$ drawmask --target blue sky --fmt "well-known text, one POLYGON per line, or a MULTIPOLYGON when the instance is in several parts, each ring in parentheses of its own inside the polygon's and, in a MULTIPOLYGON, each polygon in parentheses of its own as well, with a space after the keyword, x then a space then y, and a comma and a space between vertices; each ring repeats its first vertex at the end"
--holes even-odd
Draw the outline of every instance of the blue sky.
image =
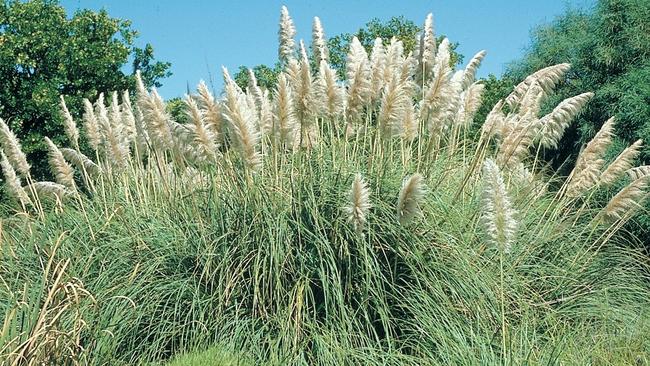
POLYGON ((487 56, 479 72, 479 76, 502 73, 506 64, 520 56, 528 43, 531 27, 550 21, 569 7, 591 7, 595 0, 464 0, 460 1, 357 0, 318 1, 296 0, 279 1, 271 0, 246 1, 192 0, 61 0, 62 5, 71 13, 79 8, 106 9, 111 16, 131 20, 134 28, 140 32, 138 44, 152 43, 157 59, 171 62, 174 75, 163 81, 164 85, 160 90, 162 96, 167 98, 184 95, 188 84, 192 90, 201 79, 208 81, 212 79, 217 90, 222 86, 220 68, 222 64, 234 72, 239 65, 273 64, 277 56, 277 25, 281 5, 287 5, 297 28, 297 39, 310 40, 311 23, 314 16, 320 16, 327 36, 346 32, 354 32, 372 18, 388 19, 392 16, 402 15, 420 25, 429 12, 433 13, 436 33, 446 35, 451 41, 460 43, 459 52, 466 56, 466 60, 481 49, 487 50, 487 56))

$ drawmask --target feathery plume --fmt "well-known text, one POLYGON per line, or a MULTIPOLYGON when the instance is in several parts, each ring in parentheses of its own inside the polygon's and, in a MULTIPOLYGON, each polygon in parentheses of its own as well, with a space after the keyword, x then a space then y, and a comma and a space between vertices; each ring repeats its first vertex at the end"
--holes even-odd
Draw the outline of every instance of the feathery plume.
POLYGON ((128 91, 124 91, 122 95, 122 103, 120 107, 121 124, 123 129, 123 137, 127 140, 127 144, 131 144, 136 138, 137 133, 136 120, 135 116, 133 112, 133 108, 128 91))
POLYGON ((60 102, 61 110, 63 117, 64 131, 74 148, 79 149, 79 143, 78 145, 79 136, 79 132, 75 122, 66 105, 64 97, 61 94, 60 98, 60 102))
POLYGON ((423 201, 426 191, 423 175, 417 173, 404 180, 398 196, 397 209, 397 214, 400 224, 405 225, 421 214, 421 209, 420 207, 423 201))
POLYGON ((464 90, 460 97, 459 109, 456 115, 456 122, 463 127, 468 127, 473 120, 476 113, 481 106, 482 96, 485 86, 482 82, 476 82, 464 90))
POLYGON ((370 83, 371 93, 370 98, 373 103, 381 97, 381 92, 384 85, 388 80, 384 80, 384 73, 386 62, 386 56, 385 49, 382 42, 382 39, 378 37, 375 40, 370 56, 370 77, 371 79, 370 83))
POLYGON ((263 95, 263 91, 259 86, 255 74, 253 70, 249 68, 248 71, 249 78, 248 89, 248 94, 252 95, 255 105, 256 110, 259 114, 261 107, 263 95))
POLYGON ((286 74, 281 73, 278 80, 276 89, 274 93, 275 107, 274 116, 275 120, 274 129, 275 129, 274 133, 279 137, 280 143, 292 148, 294 147, 297 140, 296 136, 299 125, 295 115, 293 97, 293 92, 289 84, 286 74))
POLYGON ((345 90, 338 82, 335 70, 331 68, 327 62, 321 60, 317 83, 317 93, 322 113, 324 113, 326 117, 333 119, 342 115, 345 105, 345 90))
POLYGON ((557 85, 564 75, 570 68, 570 64, 566 63, 555 65, 544 68, 528 76, 519 84, 515 87, 513 91, 506 99, 506 104, 511 107, 513 107, 520 101, 522 97, 533 82, 537 81, 542 88, 545 95, 547 94, 557 85))
POLYGON ((359 117, 368 101, 371 94, 370 75, 370 70, 367 53, 364 48, 355 36, 351 43, 349 52, 347 58, 346 69, 348 81, 347 111, 348 123, 351 123, 359 117))
POLYGON ((23 188, 19 177, 17 176, 15 171, 4 152, 0 151, 0 166, 2 169, 7 189, 10 195, 20 203, 23 208, 29 203, 31 202, 27 194, 23 188))
POLYGON ((405 107, 402 126, 401 130, 403 139, 409 142, 413 141, 417 137, 418 133, 418 122, 416 116, 415 106, 410 102, 405 104, 405 107))
POLYGON ((626 172, 628 176, 631 180, 635 180, 640 178, 646 176, 650 175, 650 165, 645 165, 643 166, 636 167, 628 170, 626 172))
POLYGON ((87 173, 92 177, 98 177, 101 173, 101 168, 88 157, 76 150, 68 148, 59 148, 60 151, 65 159, 71 163, 80 170, 87 173))
POLYGON ((265 89, 263 93, 262 98, 260 109, 259 118, 259 128, 262 135, 266 135, 271 133, 273 126, 273 106, 270 99, 269 91, 265 89))
POLYGON ((296 34, 296 29, 287 9, 286 6, 282 6, 279 24, 279 30, 278 34, 279 40, 279 50, 278 54, 280 62, 286 64, 291 59, 295 57, 295 42, 294 38, 296 34))
POLYGON ((435 38, 433 22, 433 15, 429 13, 426 18, 420 40, 419 48, 418 63, 416 73, 417 81, 421 85, 427 81, 433 69, 436 57, 437 49, 436 38, 435 38))
POLYGON ((223 143, 223 125, 221 108, 218 102, 214 98, 204 81, 201 81, 197 87, 199 101, 202 111, 203 111, 206 124, 210 126, 210 128, 215 136, 217 145, 223 143))
POLYGON ((348 218, 348 222, 352 223, 353 227, 357 232, 361 232, 367 221, 368 212, 371 206, 369 198, 370 194, 367 184, 360 174, 356 174, 352 184, 351 189, 348 195, 348 204, 343 208, 348 218))
POLYGON ((650 180, 650 176, 644 176, 633 181, 614 196, 598 215, 606 222, 612 223, 626 218, 634 211, 641 206, 643 202, 648 196, 647 190, 650 180))
POLYGON ((462 89, 465 90, 471 86, 475 82, 476 72, 480 66, 482 61, 486 55, 486 50, 481 50, 473 57, 467 65, 463 72, 462 89))
POLYGON ((325 37, 325 34, 319 17, 314 17, 313 21, 312 30, 312 51, 315 63, 319 65, 323 61, 329 61, 329 51, 325 37))
POLYGON ((250 169, 257 170, 261 165, 261 155, 257 150, 259 143, 260 135, 257 129, 258 122, 254 111, 250 110, 245 96, 230 77, 225 67, 223 66, 225 86, 226 104, 224 108, 224 116, 229 125, 229 130, 232 131, 233 142, 240 152, 245 163, 250 169))
POLYGON ((579 113, 589 100, 593 97, 593 93, 588 92, 566 99, 559 104, 552 112, 541 118, 541 126, 540 141, 541 145, 547 148, 556 148, 566 129, 572 121, 579 113))
POLYGON ((600 172, 605 162, 602 157, 610 144, 614 133, 614 118, 610 118, 603 125, 599 131, 580 154, 577 159, 576 164, 568 179, 566 193, 572 197, 576 197, 597 184, 599 180, 600 172))
POLYGON ((617 157, 603 172, 600 177, 599 182, 602 185, 607 186, 613 183, 626 171, 632 168, 634 160, 640 152, 642 145, 642 140, 638 140, 622 151, 617 157))
POLYGON ((514 217, 516 213, 509 198, 502 174, 496 163, 491 159, 487 159, 484 164, 483 169, 483 192, 481 201, 482 207, 481 221, 486 231, 488 238, 488 242, 506 253, 510 252, 515 239, 517 227, 517 223, 514 217))
POLYGON ((14 168, 16 170, 24 177, 28 177, 30 170, 30 166, 27 161, 26 156, 22 150, 19 140, 10 129, 3 119, 0 118, 0 144, 5 153, 8 160, 14 168))
POLYGON ((203 115, 196 102, 191 96, 187 95, 184 101, 187 107, 187 115, 190 121, 193 125, 194 139, 192 143, 195 153, 193 157, 195 161, 201 163, 212 162, 216 161, 216 153, 217 149, 215 143, 215 139, 208 125, 204 123, 203 115))
POLYGON ((165 110, 164 102, 155 89, 152 91, 150 97, 149 95, 139 98, 139 108, 143 115, 145 123, 145 129, 149 137, 154 148, 163 151, 170 149, 170 147, 174 146, 172 136, 168 122, 170 118, 165 110))
POLYGON ((72 168, 65 159, 62 153, 56 145, 47 137, 44 137, 45 141, 48 147, 48 161, 52 172, 57 182, 63 185, 72 191, 76 191, 76 185, 74 179, 74 172, 72 168))
POLYGON ((486 136, 491 136, 496 135, 500 137, 505 123, 506 117, 503 112, 503 108, 504 100, 499 100, 488 114, 482 127, 482 133, 486 136))
POLYGON ((378 118, 378 121, 382 134, 387 137, 399 135, 406 110, 406 104, 410 104, 411 100, 405 90, 404 85, 397 77, 394 77, 386 87, 383 92, 378 118))
POLYGON ((42 181, 33 183, 25 187, 25 191, 29 192, 33 199, 34 198, 32 192, 35 192, 38 198, 48 198, 55 199, 62 202, 66 198, 74 193, 69 190, 63 185, 58 183, 46 181, 42 181))
POLYGON ((94 109, 92 103, 87 99, 83 99, 84 106, 84 110, 83 119, 85 132, 88 139, 88 142, 92 149, 99 153, 101 146, 101 140, 102 140, 99 128, 99 123, 95 114, 94 109))

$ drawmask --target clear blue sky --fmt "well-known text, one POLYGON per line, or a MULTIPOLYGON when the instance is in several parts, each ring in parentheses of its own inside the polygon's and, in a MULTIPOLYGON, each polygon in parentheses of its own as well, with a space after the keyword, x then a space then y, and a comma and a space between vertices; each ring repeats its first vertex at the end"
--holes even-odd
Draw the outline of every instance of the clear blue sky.
POLYGON ((318 1, 296 0, 277 1, 273 0, 241 1, 227 0, 61 0, 62 5, 71 13, 79 8, 106 9, 111 16, 131 20, 134 28, 140 32, 138 44, 152 43, 157 59, 171 62, 173 75, 164 81, 160 93, 166 98, 184 95, 188 84, 192 90, 201 79, 209 82, 211 75, 217 90, 222 86, 220 66, 224 65, 234 73, 239 65, 273 64, 277 57, 277 25, 281 6, 286 4, 297 27, 297 39, 310 40, 311 24, 314 16, 320 16, 327 36, 347 32, 354 32, 372 18, 388 19, 392 16, 402 15, 420 25, 429 12, 433 12, 436 34, 445 34, 451 41, 460 43, 459 52, 466 56, 466 60, 481 49, 487 50, 487 56, 479 72, 480 77, 492 73, 500 75, 506 64, 520 56, 528 43, 531 27, 550 21, 569 7, 591 7, 595 0, 470 0, 454 1, 444 0, 430 1, 388 0, 354 0, 318 1))

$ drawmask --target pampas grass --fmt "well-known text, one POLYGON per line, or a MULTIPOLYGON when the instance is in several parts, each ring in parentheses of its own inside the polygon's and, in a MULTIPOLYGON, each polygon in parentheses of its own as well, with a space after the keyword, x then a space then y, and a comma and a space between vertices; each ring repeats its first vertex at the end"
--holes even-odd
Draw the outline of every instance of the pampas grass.
POLYGON ((504 180, 501 172, 495 161, 489 159, 485 161, 483 168, 483 187, 481 205, 481 221, 487 234, 487 238, 489 243, 505 253, 510 253, 516 240, 517 222, 515 218, 516 211, 514 209, 508 194, 504 180))
POLYGON ((0 166, 3 172, 5 184, 10 195, 19 202, 24 209, 27 204, 30 203, 30 200, 22 186, 21 179, 17 176, 15 171, 4 152, 0 152, 0 166))
POLYGON ((542 146, 549 148, 557 148, 560 139, 564 134, 564 132, 571 122, 579 113, 584 107, 588 101, 592 98, 594 94, 590 92, 588 92, 564 100, 549 114, 541 118, 541 123, 542 127, 540 137, 542 146))
MULTIPOLYGON (((225 92, 214 95, 203 82, 186 99, 187 124, 174 120, 156 89, 148 90, 137 73, 134 106, 127 92, 112 95, 108 107, 102 99, 88 101, 78 150, 71 140, 50 149, 58 165, 70 163, 82 178, 76 191, 54 182, 21 182, 5 142, 2 164, 8 191, 22 203, 21 208, 7 207, 0 228, 0 312, 7 319, 0 335, 0 358, 35 364, 146 364, 162 362, 178 354, 216 344, 241 351, 252 364, 405 364, 409 365, 540 364, 589 364, 604 359, 613 364, 633 364, 648 346, 650 288, 644 278, 647 269, 623 227, 647 193, 646 168, 631 166, 634 145, 603 172, 605 151, 614 137, 611 119, 581 153, 573 173, 567 179, 540 161, 541 133, 558 142, 583 99, 568 99, 547 116, 540 116, 540 107, 568 67, 563 64, 535 72, 490 111, 478 141, 468 132, 484 86, 474 76, 484 53, 480 51, 463 70, 451 65, 448 39, 436 48, 431 16, 427 18, 419 49, 410 54, 399 39, 377 40, 369 58, 359 39, 352 40, 344 81, 323 57, 321 24, 315 21, 311 56, 303 43, 295 50, 295 29, 285 7, 282 12, 282 68, 277 85, 267 90, 259 85, 252 74, 243 91, 224 68, 225 92), (43 290, 57 285, 60 300, 81 299, 62 313, 48 343, 73 347, 39 356, 22 346, 41 338, 29 336, 45 328, 33 322, 43 307, 43 290), (75 258, 62 276, 83 283, 82 287, 42 278, 49 263, 66 263, 65 258, 75 258), (600 176, 620 177, 625 170, 634 181, 605 204, 612 194, 600 176), (74 295, 81 288, 91 296, 74 295)), ((54 169, 55 179, 69 183, 70 170, 54 169)))
POLYGON ((28 177, 30 172, 30 166, 20 144, 18 139, 5 122, 4 120, 0 119, 0 144, 8 160, 14 168, 19 173, 24 177, 28 177))
POLYGON ((343 209, 347 217, 348 222, 351 223, 355 231, 359 232, 363 231, 364 226, 367 221, 368 212, 371 206, 370 199, 370 192, 367 184, 360 174, 356 174, 353 180, 348 196, 348 201, 346 205, 343 209))
POLYGON ((287 63, 291 59, 295 57, 295 42, 294 38, 296 34, 295 27, 287 9, 286 6, 282 6, 279 24, 280 27, 278 32, 279 46, 278 54, 280 62, 287 63))
POLYGON ((64 97, 60 95, 60 103, 61 111, 63 118, 64 131, 70 141, 75 149, 79 150, 79 132, 75 122, 66 105, 64 97))
POLYGON ((645 166, 641 166, 633 168, 632 168, 626 171, 626 173, 631 180, 635 180, 640 178, 644 176, 650 175, 650 165, 643 165, 645 166))
POLYGON ((45 141, 48 147, 48 161, 52 172, 55 177, 57 182, 72 191, 76 191, 76 185, 74 179, 74 172, 72 167, 68 164, 59 148, 47 137, 45 137, 45 141))
POLYGON ((224 74, 226 97, 226 103, 224 107, 224 116, 232 133, 231 136, 239 151, 247 167, 253 170, 259 169, 262 163, 261 155, 258 149, 260 134, 257 129, 256 114, 250 109, 245 96, 230 77, 226 69, 224 67, 224 74))
POLYGON ((422 214, 421 205, 422 207, 426 191, 424 180, 424 178, 421 174, 416 173, 404 180, 398 196, 397 207, 397 215, 399 223, 403 225, 406 225, 410 223, 416 218, 422 214))
POLYGON ((612 184, 626 172, 632 168, 635 159, 639 153, 642 146, 642 140, 638 140, 625 149, 617 157, 602 173, 599 180, 599 183, 606 186, 612 184))
POLYGON ((648 194, 647 189, 650 182, 650 176, 642 176, 642 177, 633 181, 616 194, 602 210, 598 216, 607 222, 613 223, 619 220, 624 220, 630 217, 633 212, 641 207, 648 194))
POLYGON ((614 119, 611 118, 604 123, 599 131, 581 152, 578 157, 576 164, 565 184, 567 194, 572 197, 578 196, 598 183, 601 169, 605 163, 603 157, 611 142, 613 135, 614 119))
POLYGON ((328 62, 329 60, 329 51, 323 28, 319 17, 314 17, 313 21, 312 30, 312 44, 311 44, 314 62, 318 65, 323 61, 328 62))

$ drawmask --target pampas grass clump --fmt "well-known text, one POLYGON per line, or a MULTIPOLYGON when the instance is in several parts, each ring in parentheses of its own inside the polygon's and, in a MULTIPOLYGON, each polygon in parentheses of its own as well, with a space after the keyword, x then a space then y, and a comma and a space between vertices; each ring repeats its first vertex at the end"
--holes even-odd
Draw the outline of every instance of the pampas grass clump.
POLYGON ((569 177, 558 176, 538 155, 541 149, 553 149, 591 94, 588 90, 559 104, 549 115, 540 115, 541 105, 571 66, 567 64, 552 65, 529 76, 492 109, 484 122, 475 119, 485 87, 475 74, 487 52, 479 51, 463 69, 450 64, 450 41, 436 41, 432 15, 427 16, 416 50, 408 54, 400 40, 377 39, 369 53, 356 38, 351 43, 343 81, 328 62, 327 42, 320 19, 314 18, 311 49, 295 39, 296 30, 286 7, 281 8, 278 55, 283 68, 273 89, 262 88, 253 77, 242 90, 223 68, 225 93, 213 94, 202 81, 185 99, 186 124, 173 120, 156 89, 148 90, 137 73, 135 91, 108 92, 85 102, 83 116, 72 116, 61 100, 67 142, 47 141, 54 182, 33 180, 19 142, 6 123, 0 122, 1 164, 7 190, 13 198, 0 225, 0 314, 4 315, 0 335, 0 359, 10 364, 144 364, 163 362, 185 352, 216 347, 254 364, 311 365, 372 364, 410 365, 633 364, 650 357, 650 291, 647 262, 623 229, 648 194, 648 168, 633 166, 641 142, 634 143, 609 164, 604 156, 615 134, 610 118, 582 151, 569 177), (476 129, 482 130, 476 141, 468 137, 476 129), (75 120, 84 122, 77 132, 75 120))

